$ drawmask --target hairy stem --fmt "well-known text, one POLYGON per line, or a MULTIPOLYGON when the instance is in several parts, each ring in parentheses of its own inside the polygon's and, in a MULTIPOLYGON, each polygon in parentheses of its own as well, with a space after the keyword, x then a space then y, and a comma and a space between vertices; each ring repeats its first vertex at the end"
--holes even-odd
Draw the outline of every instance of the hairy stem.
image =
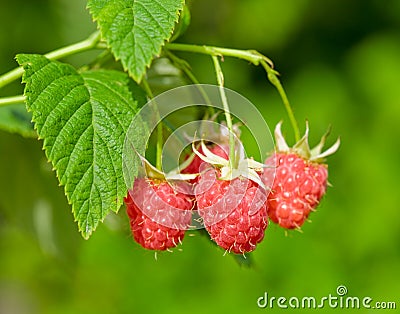
POLYGON ((199 45, 185 44, 171 43, 166 44, 166 48, 172 50, 177 51, 181 51, 198 53, 210 55, 221 56, 227 56, 234 57, 246 60, 256 65, 259 65, 260 61, 264 60, 272 66, 272 61, 266 57, 254 50, 242 50, 226 48, 211 46, 199 45))
POLYGON ((222 70, 217 56, 212 56, 213 61, 215 69, 217 80, 220 89, 220 93, 227 125, 229 132, 229 157, 231 165, 235 165, 236 167, 235 158, 235 140, 233 131, 232 120, 230 113, 230 111, 224 87, 224 78, 222 70))
POLYGON ((286 110, 293 129, 296 141, 300 140, 300 135, 299 128, 292 109, 283 87, 278 77, 278 72, 273 69, 273 64, 271 60, 265 56, 254 50, 243 50, 224 48, 212 46, 205 46, 186 44, 170 43, 166 45, 166 49, 177 51, 189 52, 205 54, 213 56, 223 56, 234 57, 248 61, 257 66, 261 64, 267 73, 268 80, 275 86, 281 98, 286 110))
MULTIPOLYGON (((99 43, 101 36, 99 31, 97 31, 92 34, 86 39, 80 42, 58 49, 45 54, 45 58, 46 57, 51 60, 55 60, 81 52, 96 48, 101 48, 96 45, 99 43)), ((20 66, 0 76, 0 88, 1 88, 10 83, 20 78, 24 72, 23 67, 20 66)))

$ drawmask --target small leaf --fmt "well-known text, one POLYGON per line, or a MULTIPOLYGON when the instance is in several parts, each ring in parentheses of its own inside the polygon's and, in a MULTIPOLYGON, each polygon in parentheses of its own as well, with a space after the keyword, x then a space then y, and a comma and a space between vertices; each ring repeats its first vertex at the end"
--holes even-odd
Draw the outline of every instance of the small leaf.
POLYGON ((282 133, 281 129, 282 121, 280 121, 276 126, 274 131, 276 142, 276 147, 279 153, 280 152, 289 152, 289 147, 282 133))
POLYGON ((161 180, 165 180, 165 174, 154 166, 142 156, 139 154, 138 154, 141 160, 144 167, 145 172, 147 177, 148 177, 161 180))
POLYGON ((319 141, 318 145, 311 149, 311 156, 315 156, 320 154, 321 153, 327 139, 331 132, 331 126, 329 126, 327 130, 323 136, 321 138, 320 143, 319 141))
POLYGON ((23 82, 26 83, 25 91, 27 107, 32 112, 36 130, 39 136, 44 142, 43 146, 47 157, 52 163, 61 184, 65 186, 65 192, 72 209, 80 231, 87 239, 110 210, 117 212, 121 205, 127 190, 122 174, 122 151, 126 132, 136 111, 137 103, 132 97, 128 87, 128 76, 120 72, 105 70, 87 71, 79 74, 72 66, 57 62, 52 62, 40 55, 18 55, 17 60, 24 68, 23 82))
POLYGON ((306 159, 310 159, 311 155, 311 152, 308 141, 309 135, 309 125, 307 120, 306 122, 306 128, 304 136, 293 146, 293 150, 300 156, 306 159))
POLYGON ((226 159, 215 154, 210 151, 204 143, 204 141, 201 142, 201 147, 204 154, 204 155, 199 152, 194 146, 194 141, 192 144, 193 151, 204 161, 216 166, 229 166, 230 162, 226 159))
POLYGON ((170 39, 175 25, 179 18, 179 14, 184 5, 184 0, 88 0, 88 7, 93 17, 98 23, 103 37, 107 43, 117 60, 121 60, 122 65, 137 82, 140 82, 149 65, 154 57, 160 54, 162 46, 166 40, 170 39))
POLYGON ((249 159, 246 159, 242 162, 249 168, 256 169, 260 170, 267 167, 265 164, 258 162, 251 158, 247 158, 249 159))
POLYGON ((3 107, 0 107, 0 129, 12 133, 16 133, 28 138, 33 138, 38 137, 36 133, 31 122, 32 116, 26 109, 24 104, 22 103, 20 104, 15 104, 3 107))
POLYGON ((330 148, 323 152, 318 155, 314 156, 311 157, 310 160, 315 161, 321 161, 325 160, 323 159, 333 154, 339 149, 340 145, 340 138, 337 139, 337 140, 330 148))

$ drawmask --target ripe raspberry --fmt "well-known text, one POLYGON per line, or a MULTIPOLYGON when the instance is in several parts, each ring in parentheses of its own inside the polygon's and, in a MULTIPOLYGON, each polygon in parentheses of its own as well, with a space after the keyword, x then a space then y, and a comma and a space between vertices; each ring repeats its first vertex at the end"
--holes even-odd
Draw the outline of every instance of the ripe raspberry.
POLYGON ((182 241, 186 230, 190 224, 191 218, 191 210, 193 206, 193 200, 188 196, 182 193, 177 192, 165 181, 147 178, 141 178, 135 180, 133 188, 124 200, 127 207, 127 213, 130 219, 131 230, 134 238, 143 248, 154 250, 166 250, 175 246, 182 241))
POLYGON ((265 169, 265 177, 276 170, 275 178, 268 199, 268 214, 271 220, 285 228, 289 229, 298 228, 304 223, 311 211, 315 209, 319 203, 326 190, 328 172, 325 165, 310 162, 293 153, 277 153, 266 160, 266 164, 275 164, 277 169, 265 169))
POLYGON ((315 149, 311 150, 308 145, 308 125, 305 136, 292 148, 288 147, 283 137, 280 129, 281 123, 279 123, 276 128, 275 133, 277 146, 277 152, 266 160, 265 163, 267 165, 262 176, 265 184, 272 183, 272 187, 268 197, 268 214, 271 220, 284 228, 291 229, 300 228, 311 212, 315 210, 326 191, 328 174, 327 165, 322 163, 325 157, 333 153, 338 149, 340 142, 338 141, 329 149, 325 153, 321 153, 327 134, 322 138, 321 142, 315 149))
POLYGON ((221 180, 218 170, 210 169, 201 175, 195 190, 196 197, 199 214, 203 219, 204 226, 209 233, 211 238, 222 248, 230 252, 231 251, 237 254, 242 254, 253 251, 258 243, 262 241, 264 237, 264 233, 268 223, 267 215, 265 191, 259 187, 257 183, 243 177, 238 177, 231 180, 221 180))

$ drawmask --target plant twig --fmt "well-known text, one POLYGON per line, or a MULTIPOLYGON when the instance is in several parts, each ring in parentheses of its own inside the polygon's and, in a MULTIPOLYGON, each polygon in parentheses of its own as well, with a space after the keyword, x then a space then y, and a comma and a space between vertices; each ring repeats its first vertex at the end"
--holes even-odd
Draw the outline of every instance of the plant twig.
POLYGON ((299 128, 292 109, 283 87, 278 77, 278 72, 273 69, 273 63, 269 58, 254 50, 242 50, 210 46, 173 43, 167 43, 166 49, 177 51, 199 53, 214 56, 222 56, 234 57, 248 61, 257 66, 261 64, 267 73, 268 80, 275 86, 281 98, 286 110, 294 132, 296 142, 300 140, 300 135, 299 128))
POLYGON ((20 95, 16 96, 6 97, 0 98, 0 107, 14 104, 24 103, 26 98, 24 95, 20 95))
MULTIPOLYGON (((97 31, 92 34, 86 39, 80 42, 58 49, 45 54, 45 58, 46 57, 51 60, 56 60, 62 58, 81 52, 96 48, 101 48, 97 45, 101 38, 100 32, 97 31)), ((20 66, 0 76, 0 88, 1 88, 21 77, 24 71, 22 66, 20 66)))
POLYGON ((280 81, 277 76, 277 73, 272 73, 275 72, 275 71, 269 67, 269 65, 263 60, 260 61, 260 62, 262 66, 263 66, 267 73, 269 81, 274 85, 280 95, 281 98, 286 110, 293 129, 295 137, 297 143, 300 139, 300 134, 299 127, 292 108, 289 102, 288 98, 284 89, 280 81))
POLYGON ((224 78, 222 70, 219 62, 218 57, 213 55, 212 57, 215 69, 218 84, 220 89, 220 93, 227 125, 229 132, 229 157, 231 165, 236 166, 235 159, 236 155, 235 154, 235 140, 233 131, 232 120, 228 103, 224 87, 224 78))

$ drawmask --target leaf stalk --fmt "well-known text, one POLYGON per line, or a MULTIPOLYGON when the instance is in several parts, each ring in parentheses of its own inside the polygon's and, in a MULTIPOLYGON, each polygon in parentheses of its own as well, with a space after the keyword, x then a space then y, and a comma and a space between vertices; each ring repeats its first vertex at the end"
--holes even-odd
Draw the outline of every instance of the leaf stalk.
POLYGON ((24 95, 20 95, 16 96, 6 97, 0 98, 0 107, 15 104, 24 103, 26 98, 24 95))
POLYGON ((288 115, 290 121, 295 135, 296 142, 300 140, 300 133, 297 121, 295 118, 293 110, 288 99, 285 91, 278 77, 279 73, 273 69, 273 63, 269 58, 254 50, 243 50, 210 46, 173 43, 166 44, 166 49, 177 51, 197 53, 209 55, 213 57, 225 57, 225 56, 238 58, 250 62, 256 66, 260 65, 263 67, 267 74, 268 79, 272 85, 276 88, 281 98, 288 115))
MULTIPOLYGON (((77 43, 67 46, 61 48, 50 52, 44 55, 47 58, 51 60, 56 60, 78 53, 89 50, 94 49, 103 48, 97 45, 101 38, 100 32, 97 31, 93 33, 86 39, 77 43)), ((20 66, 0 76, 0 88, 1 88, 20 78, 24 72, 23 68, 24 67, 20 66)))

